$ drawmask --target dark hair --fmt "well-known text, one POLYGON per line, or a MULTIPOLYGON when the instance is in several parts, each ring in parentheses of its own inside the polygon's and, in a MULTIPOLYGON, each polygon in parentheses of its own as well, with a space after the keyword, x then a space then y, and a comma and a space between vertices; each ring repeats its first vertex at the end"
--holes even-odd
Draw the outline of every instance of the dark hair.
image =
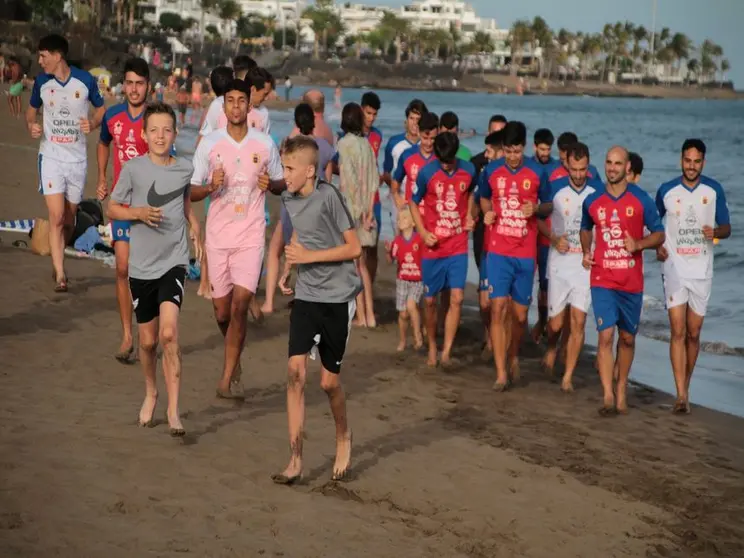
POLYGON ((417 113, 422 116, 429 111, 428 110, 424 102, 418 99, 413 99, 408 105, 405 112, 406 118, 412 113, 417 113))
POLYGON ((38 52, 47 51, 51 53, 59 53, 63 59, 66 59, 69 51, 69 43, 63 36, 56 34, 50 34, 39 40, 38 47, 38 52))
POLYGON ((497 122, 506 124, 508 122, 505 116, 500 114, 495 114, 490 118, 489 122, 489 126, 494 123, 497 122))
POLYGON ((485 144, 492 147, 499 148, 503 147, 504 139, 503 141, 504 133, 503 129, 496 132, 489 134, 485 139, 485 144))
POLYGON ((377 111, 379 111, 381 107, 381 102, 379 97, 376 93, 372 92, 367 92, 362 95, 361 101, 361 107, 369 107, 377 111))
POLYGON ((439 128, 439 120, 438 116, 434 113, 428 112, 423 113, 419 122, 419 128, 420 132, 428 132, 439 128))
POLYGON ((707 148, 705 143, 699 139, 692 138, 684 140, 681 151, 683 155, 687 150, 694 148, 699 151, 703 156, 705 158, 707 148))
POLYGON ((632 151, 629 155, 629 160, 631 171, 634 174, 640 176, 644 169, 644 163, 642 157, 638 154, 632 151))
POLYGON ((123 73, 125 78, 128 72, 134 72, 137 76, 145 78, 148 83, 150 80, 149 65, 144 59, 140 58, 131 58, 126 61, 124 66, 123 73))
POLYGON ((228 86, 233 79, 233 70, 226 66, 217 66, 212 71, 210 75, 210 84, 212 89, 216 96, 223 96, 225 93, 228 86))
POLYGON ((271 84, 273 80, 272 76, 266 69, 259 67, 255 67, 250 69, 245 77, 245 81, 249 87, 252 87, 258 90, 264 89, 267 83, 271 84))
POLYGON ((440 127, 444 128, 448 130, 453 130, 459 128, 459 118, 453 111, 448 111, 443 113, 440 119, 440 127))
POLYGON ((244 80, 238 79, 232 79, 227 85, 225 89, 225 95, 232 91, 238 91, 244 93, 250 101, 251 93, 250 88, 248 84, 244 80))
POLYGON ((437 135, 434 142, 434 152, 439 161, 446 163, 452 163, 456 161, 456 155, 459 148, 459 139, 455 133, 451 132, 444 132, 437 135))
POLYGON ((254 59, 247 55, 239 55, 234 58, 233 63, 233 69, 236 74, 240 72, 244 72, 256 67, 258 66, 254 59))
POLYGON ((553 133, 549 129, 541 128, 536 131, 534 135, 534 145, 547 145, 552 147, 555 140, 553 133))
POLYGON ((163 102, 155 102, 147 105, 144 112, 143 119, 143 125, 146 130, 148 120, 152 115, 161 114, 167 114, 172 118, 174 127, 175 127, 177 122, 175 113, 173 109, 170 105, 163 102))
POLYGON ((589 162, 590 158, 590 154, 588 146, 585 143, 577 142, 572 144, 567 148, 566 153, 566 161, 570 158, 578 161, 586 157, 589 162))
POLYGON ((341 128, 344 133, 357 135, 361 136, 363 133, 363 127, 364 119, 362 110, 360 105, 352 102, 345 105, 342 110, 341 123, 341 128))
POLYGON ((295 108, 294 115, 294 121, 301 134, 308 136, 312 135, 315 125, 315 116, 312 107, 306 103, 301 103, 295 108))
POLYGON ((282 148, 282 155, 291 155, 304 150, 308 150, 312 151, 315 165, 317 170, 319 148, 315 140, 311 137, 304 135, 298 135, 287 139, 286 139, 282 148))
POLYGON ((509 121, 503 129, 503 146, 526 146, 526 141, 527 133, 525 125, 521 122, 517 121, 509 121))
POLYGON ((558 137, 557 142, 558 149, 561 151, 565 151, 573 144, 579 142, 578 137, 575 133, 571 132, 564 132, 558 137))

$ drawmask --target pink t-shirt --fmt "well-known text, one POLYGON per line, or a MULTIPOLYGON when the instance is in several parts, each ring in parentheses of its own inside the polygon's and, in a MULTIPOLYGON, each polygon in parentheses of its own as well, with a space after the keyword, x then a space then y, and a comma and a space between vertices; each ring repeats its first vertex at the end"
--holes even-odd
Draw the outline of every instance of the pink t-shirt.
POLYGON ((266 225, 264 207, 266 194, 257 187, 257 177, 267 172, 271 180, 283 179, 283 170, 278 149, 271 138, 266 134, 251 128, 241 142, 236 142, 224 128, 207 135, 199 145, 193 158, 194 172, 191 183, 200 186, 209 183, 214 170, 221 164, 225 172, 225 179, 222 188, 210 195, 210 206, 206 229, 206 243, 210 248, 223 249, 264 246, 266 225))
MULTIPOLYGON (((224 109, 224 97, 221 96, 216 98, 211 102, 199 132, 200 136, 206 136, 216 130, 227 127, 227 119, 224 109)), ((271 128, 269 114, 268 110, 264 107, 256 107, 251 109, 248 115, 248 126, 270 135, 271 128)))
POLYGON ((247 117, 249 127, 270 135, 271 128, 268 110, 264 107, 252 107, 247 117))

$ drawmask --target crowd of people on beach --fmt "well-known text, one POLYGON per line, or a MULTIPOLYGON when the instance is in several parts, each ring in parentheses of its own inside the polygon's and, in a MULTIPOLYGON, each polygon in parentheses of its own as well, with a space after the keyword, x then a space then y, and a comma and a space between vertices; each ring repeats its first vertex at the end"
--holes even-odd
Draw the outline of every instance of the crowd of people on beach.
POLYGON ((111 220, 116 258, 116 290, 123 334, 116 358, 126 363, 134 354, 133 313, 138 325, 138 350, 147 388, 137 423, 152 427, 157 398, 157 346, 162 346, 170 432, 175 438, 185 435, 178 404, 180 382, 179 311, 184 301, 190 239, 203 270, 198 294, 212 300, 217 326, 224 336, 224 361, 215 394, 224 399, 243 398, 241 359, 249 315, 258 320, 273 312, 276 289, 293 296, 289 321, 287 404, 291 457, 287 468, 272 477, 278 484, 292 484, 301 478, 305 388, 308 358, 321 360, 321 386, 328 396, 337 431, 333 479, 343 479, 350 469, 352 442, 340 372, 352 326, 374 328, 378 250, 382 221, 381 188, 390 189, 393 242, 384 242, 384 253, 397 267, 395 298, 399 329, 398 351, 407 351, 409 330, 415 349, 425 348, 427 366, 457 367, 453 351, 465 296, 471 236, 479 280, 479 302, 484 330, 483 357, 495 364, 494 392, 503 392, 520 381, 519 356, 537 276, 538 321, 529 333, 535 342, 547 342, 542 365, 552 377, 560 354, 565 365, 560 390, 573 392, 573 375, 584 341, 587 314, 592 306, 599 337, 596 362, 603 389, 602 417, 628 413, 626 392, 642 310, 644 284, 643 251, 652 249, 663 264, 663 281, 671 331, 670 355, 677 391, 674 413, 690 413, 689 391, 712 282, 714 242, 732 234, 725 194, 721 184, 703 174, 707 146, 699 139, 686 139, 681 148, 681 175, 660 186, 654 199, 640 187, 643 158, 618 145, 604 154, 604 174, 593 165, 589 147, 572 132, 534 131, 532 156, 527 155, 528 134, 524 124, 496 114, 488 120, 483 152, 474 156, 460 143, 458 115, 450 111, 437 116, 418 98, 407 104, 401 132, 385 142, 375 124, 382 102, 373 91, 342 107, 341 133, 336 136, 323 118, 325 99, 319 90, 308 90, 294 112, 296 127, 279 147, 271 140, 269 112, 261 105, 276 86, 272 75, 247 56, 236 56, 232 67, 216 66, 208 79, 216 96, 203 116, 193 162, 172 155, 178 124, 174 108, 160 101, 148 102, 151 86, 147 61, 134 57, 125 64, 122 103, 106 108, 91 74, 66 64, 67 41, 53 34, 38 43, 41 72, 35 81, 26 118, 30 135, 41 140, 38 184, 48 206, 55 292, 68 291, 63 248, 86 182, 86 135, 101 127, 97 154, 99 199, 110 196, 107 213, 111 220), (266 246, 266 192, 281 196, 281 215, 266 246), (200 200, 206 202, 206 231, 192 209, 200 200), (266 268, 266 299, 257 301, 258 284, 266 268), (106 176, 113 148, 113 181, 106 176))

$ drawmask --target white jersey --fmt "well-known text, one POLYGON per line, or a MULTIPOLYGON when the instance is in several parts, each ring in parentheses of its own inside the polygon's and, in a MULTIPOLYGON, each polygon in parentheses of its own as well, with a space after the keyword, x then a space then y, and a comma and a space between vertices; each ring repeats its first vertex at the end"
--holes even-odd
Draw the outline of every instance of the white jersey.
POLYGON ((729 213, 723 188, 719 183, 705 176, 701 176, 699 182, 694 188, 690 189, 684 185, 681 176, 660 186, 656 198, 657 209, 665 222, 665 246, 669 255, 663 266, 663 274, 674 274, 681 279, 710 279, 713 275, 713 242, 705 239, 702 229, 706 225, 711 227, 730 224, 729 213))
POLYGON ((271 127, 269 112, 265 107, 261 106, 262 107, 252 107, 248 115, 248 126, 266 134, 270 135, 271 127))
POLYGON ((103 106, 104 102, 95 79, 90 73, 75 67, 70 67, 70 74, 66 82, 62 83, 50 74, 41 74, 35 79, 29 105, 37 110, 43 107, 43 133, 39 153, 46 158, 69 163, 87 161, 87 151, 86 138, 80 127, 80 119, 89 117, 89 103, 96 108, 103 106))
POLYGON ((217 96, 210 104, 205 115, 205 117, 198 134, 203 137, 225 126, 226 126, 227 120, 224 111, 224 96, 217 96))
POLYGON ((555 247, 551 246, 548 261, 548 278, 556 277, 572 283, 589 284, 589 271, 584 268, 582 264, 583 255, 580 240, 580 233, 584 200, 598 189, 587 183, 580 191, 571 186, 570 178, 567 177, 551 182, 551 195, 553 206, 553 211, 551 215, 551 232, 558 237, 566 235, 569 246, 569 251, 562 255, 555 247))

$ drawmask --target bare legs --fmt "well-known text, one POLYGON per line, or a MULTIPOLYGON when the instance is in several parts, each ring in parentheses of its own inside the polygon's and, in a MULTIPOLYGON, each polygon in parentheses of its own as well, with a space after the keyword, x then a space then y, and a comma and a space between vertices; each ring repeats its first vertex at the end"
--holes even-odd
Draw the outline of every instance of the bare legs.
POLYGON ((362 255, 357 264, 359 273, 363 284, 363 290, 357 297, 356 325, 363 327, 375 328, 377 324, 374 312, 374 307, 372 277, 367 264, 366 257, 367 251, 365 250, 362 255))
POLYGON ((675 404, 674 411, 678 413, 688 413, 690 409, 689 404, 689 391, 691 379, 699 353, 700 345, 700 333, 703 325, 704 317, 698 315, 686 304, 668 309, 671 331, 670 354, 677 394, 677 400, 675 404))
POLYGON ((273 232, 270 240, 266 264, 266 281, 265 285, 266 291, 266 297, 264 303, 261 307, 261 311, 265 314, 271 314, 274 310, 274 302, 279 274, 281 254, 284 244, 283 233, 281 223, 278 223, 273 232))
POLYGON ((64 194, 44 195, 49 215, 49 226, 50 224, 49 236, 51 255, 54 272, 55 280, 57 284, 66 279, 64 267, 64 251, 67 239, 69 239, 72 234, 77 205, 71 203, 65 199, 64 194))
POLYGON ((133 350, 132 314, 133 310, 130 290, 128 276, 129 242, 120 240, 114 243, 116 276, 116 294, 122 328, 122 340, 116 358, 122 361, 128 360, 133 350))
POLYGON ((407 343, 407 332, 409 321, 410 321, 412 331, 414 339, 414 349, 420 349, 423 345, 423 341, 421 331, 421 319, 418 305, 413 298, 409 298, 406 302, 406 310, 400 311, 398 319, 399 331, 399 343, 397 349, 398 352, 405 350, 407 343))
POLYGON ((225 337, 224 367, 222 376, 218 384, 217 391, 219 395, 230 397, 230 385, 232 381, 239 377, 240 361, 246 334, 247 320, 247 314, 254 294, 243 287, 234 286, 232 293, 218 299, 213 299, 215 315, 219 327, 225 337))
POLYGON ((615 411, 623 413, 627 413, 627 386, 630 369, 633 361, 635 349, 635 335, 619 329, 619 339, 617 357, 617 379, 614 378, 615 363, 613 357, 613 348, 614 328, 610 327, 599 332, 598 349, 597 358, 603 391, 603 408, 599 411, 603 414, 614 414, 615 411))

